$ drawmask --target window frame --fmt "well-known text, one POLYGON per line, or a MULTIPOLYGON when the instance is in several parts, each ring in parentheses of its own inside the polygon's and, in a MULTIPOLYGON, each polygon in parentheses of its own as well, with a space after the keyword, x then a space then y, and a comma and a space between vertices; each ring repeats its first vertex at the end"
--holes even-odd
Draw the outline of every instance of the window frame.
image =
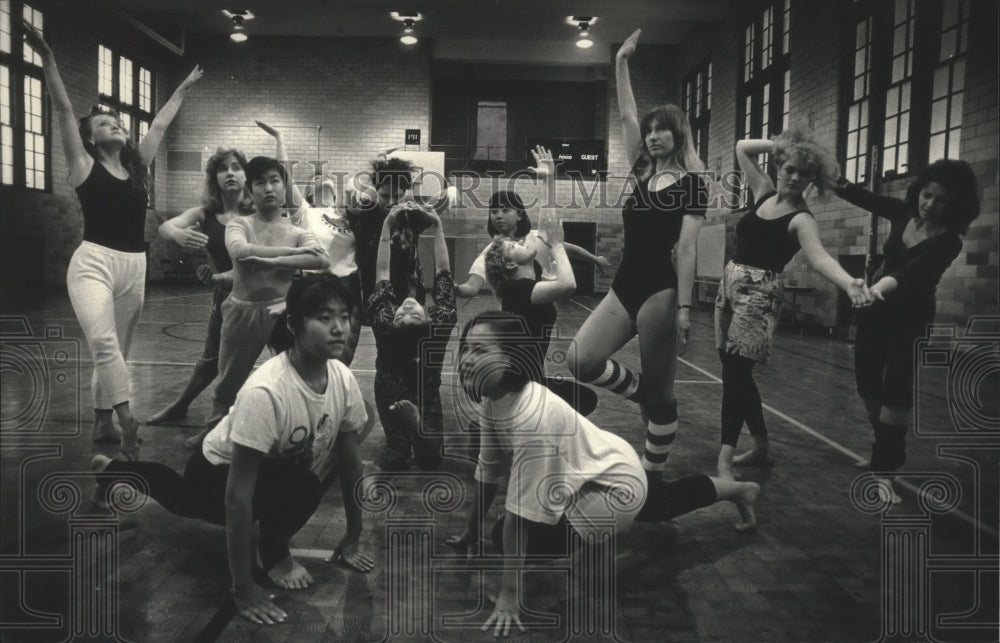
POLYGON ((711 112, 713 69, 711 57, 706 57, 693 68, 682 80, 682 100, 681 105, 687 116, 694 140, 692 143, 699 158, 707 163, 709 144, 709 131, 711 112))
MULTIPOLYGON (((11 167, 11 183, 4 182, 3 170, 0 166, 0 191, 29 191, 39 193, 52 193, 52 140, 51 105, 40 60, 36 62, 25 60, 29 48, 22 38, 22 28, 20 22, 26 7, 41 15, 43 19, 42 33, 46 39, 50 39, 45 13, 33 5, 22 0, 7 0, 9 22, 10 52, 0 51, 0 66, 7 69, 9 86, 1 91, 9 91, 7 106, 9 113, 9 124, 0 124, 10 128, 10 145, 12 152, 11 167), (39 89, 39 113, 35 115, 39 120, 40 132, 29 132, 42 138, 42 150, 39 154, 44 161, 41 187, 28 185, 28 169, 27 130, 29 118, 26 112, 28 104, 25 94, 30 80, 37 81, 39 89)), ((36 51, 31 58, 39 58, 36 51)))

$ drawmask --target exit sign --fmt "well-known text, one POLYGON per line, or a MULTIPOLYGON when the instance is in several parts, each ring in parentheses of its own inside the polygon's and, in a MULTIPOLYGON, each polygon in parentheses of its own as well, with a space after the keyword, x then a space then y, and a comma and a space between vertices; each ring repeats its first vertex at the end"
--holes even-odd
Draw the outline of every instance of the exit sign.
POLYGON ((421 129, 405 129, 405 145, 419 145, 421 140, 421 129))

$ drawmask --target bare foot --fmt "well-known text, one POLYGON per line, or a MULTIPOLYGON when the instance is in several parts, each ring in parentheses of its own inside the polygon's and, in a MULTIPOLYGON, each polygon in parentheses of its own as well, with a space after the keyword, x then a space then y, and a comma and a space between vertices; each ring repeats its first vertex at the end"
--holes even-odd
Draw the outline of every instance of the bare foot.
POLYGON ((275 584, 286 589, 302 589, 307 587, 313 583, 313 579, 306 569, 290 555, 277 563, 267 574, 275 584))
POLYGON ((195 448, 203 438, 209 431, 207 428, 203 429, 196 434, 190 437, 185 440, 184 444, 186 448, 191 449, 195 448))
POLYGON ((138 431, 140 424, 138 421, 133 419, 131 425, 123 428, 121 443, 121 451, 124 456, 129 459, 138 459, 141 440, 138 437, 138 431))
POLYGON ((736 531, 745 532, 754 530, 756 526, 756 518, 754 505, 760 493, 760 488, 758 484, 754 482, 741 483, 741 490, 739 499, 734 501, 740 513, 741 521, 735 524, 736 531))
POLYGON ((879 486, 878 492, 881 500, 894 504, 898 504, 902 502, 902 498, 895 492, 892 478, 876 477, 876 480, 879 486))
POLYGON ((736 466, 761 467, 766 468, 773 467, 775 463, 773 455, 768 451, 750 450, 733 458, 732 464, 736 466))
POLYGON ((152 425, 177 421, 186 418, 188 409, 170 405, 161 410, 149 418, 146 423, 152 425))
POLYGON ((870 470, 871 466, 871 460, 863 460, 861 461, 856 461, 853 466, 858 469, 865 470, 870 470))

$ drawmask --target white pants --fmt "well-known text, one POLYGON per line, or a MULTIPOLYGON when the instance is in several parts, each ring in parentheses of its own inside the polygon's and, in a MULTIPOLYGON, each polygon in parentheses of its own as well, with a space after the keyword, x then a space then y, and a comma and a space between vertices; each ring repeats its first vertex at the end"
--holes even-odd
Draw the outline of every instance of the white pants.
POLYGON ((121 252, 85 240, 72 256, 67 273, 67 287, 72 306, 86 339, 94 362, 92 381, 93 404, 95 409, 109 409, 130 399, 128 372, 125 361, 143 306, 145 289, 146 261, 145 253, 121 252))

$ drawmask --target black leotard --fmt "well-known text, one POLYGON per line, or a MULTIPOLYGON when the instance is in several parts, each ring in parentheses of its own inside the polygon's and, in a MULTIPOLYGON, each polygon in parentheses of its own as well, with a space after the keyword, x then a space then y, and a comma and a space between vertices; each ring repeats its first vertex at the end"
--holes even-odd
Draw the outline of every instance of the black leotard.
POLYGON ((789 232, 790 223, 795 216, 801 213, 810 214, 804 210, 792 212, 774 219, 763 219, 757 215, 758 208, 776 193, 772 192, 764 195, 755 203, 754 207, 741 218, 736 226, 736 250, 733 262, 778 273, 783 272, 786 265, 799 250, 800 246, 797 238, 789 232))
POLYGON ((679 181, 657 192, 649 192, 649 178, 639 181, 623 207, 624 243, 623 259, 613 283, 612 288, 634 323, 642 305, 649 297, 659 291, 677 288, 677 274, 671 260, 671 252, 679 238, 684 214, 704 216, 708 201, 708 192, 702 180, 691 174, 686 174, 679 181))
POLYGON ((84 218, 84 240, 118 251, 136 253, 145 251, 145 230, 147 191, 134 189, 129 178, 119 179, 112 175, 102 163, 95 161, 90 173, 81 185, 76 188, 84 218))

